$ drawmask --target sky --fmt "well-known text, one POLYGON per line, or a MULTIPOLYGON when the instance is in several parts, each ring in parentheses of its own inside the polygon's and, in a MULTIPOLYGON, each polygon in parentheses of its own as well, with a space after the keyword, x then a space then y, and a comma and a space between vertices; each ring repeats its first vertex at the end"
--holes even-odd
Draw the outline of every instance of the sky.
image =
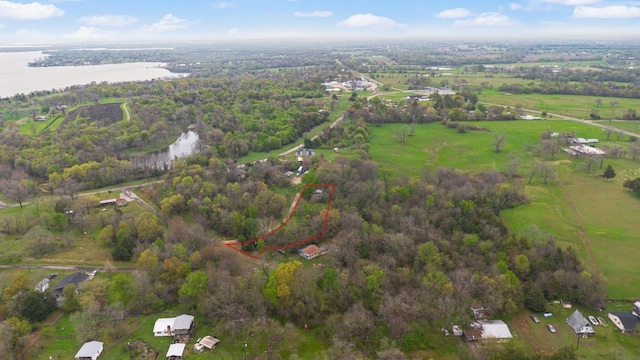
POLYGON ((453 0, 446 1, 422 0, 229 0, 222 1, 186 0, 0 0, 0 44, 19 44, 45 42, 58 43, 124 41, 277 39, 421 38, 434 40, 450 38, 477 39, 527 38, 590 39, 626 39, 640 36, 640 1, 594 0, 453 0))

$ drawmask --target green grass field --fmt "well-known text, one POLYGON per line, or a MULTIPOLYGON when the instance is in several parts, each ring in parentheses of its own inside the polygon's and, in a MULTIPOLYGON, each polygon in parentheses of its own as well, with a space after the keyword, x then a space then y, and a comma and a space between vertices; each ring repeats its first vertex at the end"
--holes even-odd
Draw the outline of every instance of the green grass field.
POLYGON ((577 347, 577 353, 580 359, 586 360, 595 359, 635 359, 640 357, 640 350, 637 345, 637 337, 630 335, 624 335, 619 332, 606 316, 606 312, 596 312, 583 309, 579 309, 585 317, 589 315, 606 318, 608 326, 598 326, 594 327, 596 334, 595 338, 581 339, 579 345, 577 336, 566 322, 566 318, 574 312, 577 308, 565 309, 559 305, 549 305, 549 311, 553 313, 553 317, 545 318, 539 314, 540 323, 536 324, 529 317, 530 312, 524 311, 509 322, 510 328, 517 338, 523 341, 526 347, 536 353, 549 355, 563 347, 570 346, 577 347), (556 330, 555 335, 547 329, 546 324, 551 324, 556 330))
MULTIPOLYGON (((592 121, 603 125, 611 126, 611 127, 636 133, 640 133, 640 121, 636 120, 617 120, 613 121, 604 120, 592 121)), ((615 134, 612 134, 611 137, 615 137, 615 134)))
MULTIPOLYGON (((604 166, 611 164, 620 176, 609 182, 595 176, 604 170, 597 169, 589 175, 578 168, 582 160, 562 153, 552 161, 559 175, 558 181, 546 185, 536 178, 524 188, 531 201, 517 208, 504 211, 502 216, 514 231, 525 230, 533 225, 548 233, 554 234, 561 245, 574 247, 590 270, 601 271, 608 285, 608 293, 610 298, 633 298, 638 296, 636 289, 630 285, 640 281, 640 272, 634 264, 640 255, 636 234, 640 232, 640 224, 633 219, 640 209, 640 200, 622 187, 623 178, 639 176, 640 163, 623 159, 604 159, 604 166)), ((491 132, 469 132, 462 134, 436 123, 417 126, 414 134, 402 145, 393 133, 402 125, 394 124, 372 127, 370 156, 384 169, 388 169, 398 176, 420 176, 424 168, 453 167, 465 172, 475 173, 492 169, 505 170, 512 153, 520 157, 523 171, 533 159, 529 150, 539 139, 542 132, 548 129, 555 131, 576 131, 577 136, 597 138, 602 132, 599 128, 575 122, 558 121, 514 121, 473 123, 491 130, 491 132), (494 133, 506 133, 506 147, 501 153, 495 153, 492 143, 494 133)), ((626 146, 621 142, 609 142, 626 146)))
POLYGON ((512 95, 495 90, 485 90, 479 96, 479 101, 488 103, 499 104, 514 107, 519 105, 523 108, 540 110, 550 113, 574 117, 584 119, 589 119, 589 115, 593 109, 597 110, 600 115, 603 119, 616 118, 620 117, 630 108, 637 109, 640 105, 640 99, 616 98, 610 97, 602 98, 603 102, 601 106, 596 106, 595 96, 561 95, 563 94, 554 95, 528 94, 512 95), (610 101, 618 101, 618 104, 612 107, 610 101))

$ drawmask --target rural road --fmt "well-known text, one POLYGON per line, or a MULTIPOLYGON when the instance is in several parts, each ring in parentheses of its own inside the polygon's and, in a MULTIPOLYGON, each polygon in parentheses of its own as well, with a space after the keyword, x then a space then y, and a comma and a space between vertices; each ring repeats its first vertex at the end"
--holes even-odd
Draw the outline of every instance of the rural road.
MULTIPOLYGON (((283 152, 278 155, 281 156, 285 156, 291 153, 303 148, 305 144, 300 144, 283 152)), ((328 126, 329 128, 333 128, 334 127, 340 122, 344 119, 344 114, 341 114, 337 119, 328 126)), ((320 134, 317 134, 310 139, 314 140, 318 138, 320 134)))
MULTIPOLYGON (((157 180, 140 184, 116 187, 106 190, 99 190, 83 192, 77 194, 78 197, 92 195, 102 193, 106 191, 115 191, 124 192, 128 189, 137 188, 159 183, 163 183, 165 180, 157 180)), ((139 202, 148 207, 152 207, 134 193, 130 193, 131 195, 125 196, 130 199, 135 200, 139 202)), ((7 204, 1 201, 0 202, 0 208, 13 207, 18 207, 20 204, 7 204)), ((23 206, 31 204, 33 202, 23 202, 23 206)))
MULTIPOLYGON (((593 121, 552 113, 547 112, 547 115, 556 119, 568 120, 577 122, 605 129, 609 128, 610 126, 605 124, 593 122, 593 121)), ((616 128, 613 130, 628 136, 634 136, 640 138, 640 134, 625 130, 616 128)), ((543 112, 539 110, 522 108, 523 111, 532 113, 536 114, 540 114, 543 112)), ((477 102, 480 104, 494 106, 504 106, 500 104, 489 103, 483 102, 477 102)), ((548 119, 544 121, 553 121, 553 119, 548 119)))
POLYGON ((136 269, 133 267, 111 267, 107 268, 99 267, 86 266, 76 265, 56 265, 16 264, 11 265, 0 265, 0 269, 37 269, 60 270, 75 270, 80 271, 97 270, 100 272, 123 271, 132 271, 136 269))

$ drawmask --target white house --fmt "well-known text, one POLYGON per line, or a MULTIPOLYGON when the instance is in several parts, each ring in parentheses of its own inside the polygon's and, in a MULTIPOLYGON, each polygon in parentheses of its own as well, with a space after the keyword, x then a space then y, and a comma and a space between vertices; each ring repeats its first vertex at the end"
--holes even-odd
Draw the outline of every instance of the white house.
POLYGON ((161 318, 157 319, 154 325, 153 332, 155 337, 170 336, 191 336, 194 330, 194 317, 190 315, 183 314, 174 318, 161 318))
POLYGON ((171 344, 167 352, 166 357, 169 360, 181 360, 186 346, 186 344, 182 343, 173 343, 175 344, 171 344))
POLYGON ((171 328, 172 330, 175 319, 176 318, 158 318, 155 323, 153 330, 154 336, 158 337, 165 336, 172 336, 171 332, 171 328))
POLYGON ((103 350, 103 343, 98 341, 91 341, 83 344, 83 345, 80 349, 76 354, 74 358, 76 360, 96 360, 103 350))
POLYGON ((470 341, 489 340, 487 339, 498 340, 510 339, 513 337, 506 323, 501 320, 481 320, 474 322, 475 326, 471 329, 464 330, 463 335, 464 339, 468 342, 470 341))

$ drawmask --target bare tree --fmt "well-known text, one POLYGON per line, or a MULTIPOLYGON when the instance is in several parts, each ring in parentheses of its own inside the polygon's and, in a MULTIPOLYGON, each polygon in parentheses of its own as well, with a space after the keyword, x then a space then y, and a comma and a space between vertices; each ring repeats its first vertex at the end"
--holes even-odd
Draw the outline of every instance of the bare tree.
POLYGON ((506 134, 496 134, 498 133, 494 134, 494 141, 492 144, 494 145, 496 153, 500 153, 504 147, 505 146, 506 138, 506 134))
POLYGON ((538 146, 538 150, 544 155, 552 158, 556 157, 554 156, 559 153, 561 149, 561 145, 559 141, 556 139, 550 138, 552 139, 544 139, 540 142, 538 146))
POLYGON ((629 146, 629 151, 631 155, 633 160, 635 160, 639 155, 640 157, 640 142, 636 141, 629 146))
POLYGON ((29 195, 28 188, 19 181, 15 180, 2 180, 0 182, 0 186, 4 195, 9 199, 18 203, 21 209, 23 206, 23 201, 27 199, 29 195))
POLYGON ((606 139, 609 140, 612 133, 613 133, 614 129, 614 128, 610 126, 606 126, 608 127, 603 128, 603 132, 604 131, 606 135, 606 139))
POLYGON ((585 159, 584 164, 583 162, 582 166, 585 171, 585 172, 590 173, 599 161, 597 157, 593 156, 586 156, 585 159))
POLYGON ((538 169, 538 173, 543 179, 543 184, 547 184, 548 180, 553 180, 557 177, 557 173, 555 171, 552 166, 545 162, 539 162, 538 164, 537 162, 538 169))
POLYGON ((510 161, 507 168, 507 173, 509 177, 514 178, 519 175, 518 174, 519 169, 520 165, 520 163, 521 159, 515 154, 513 152, 510 156, 510 161))
POLYGON ((535 161, 537 162, 532 163, 526 173, 526 174, 528 178, 528 184, 531 184, 532 181, 535 176, 538 172, 539 164, 538 166, 539 161, 535 161))
POLYGON ((396 130, 394 134, 397 139, 399 140, 401 144, 405 144, 406 142, 406 137, 409 136, 410 130, 410 128, 408 126, 404 125, 403 126, 396 130))
POLYGON ((596 98, 595 101, 597 107, 601 106, 603 101, 601 98, 596 98))
POLYGON ((67 178, 62 180, 56 190, 60 193, 69 196, 74 201, 76 193, 82 189, 82 184, 71 178, 67 178))

